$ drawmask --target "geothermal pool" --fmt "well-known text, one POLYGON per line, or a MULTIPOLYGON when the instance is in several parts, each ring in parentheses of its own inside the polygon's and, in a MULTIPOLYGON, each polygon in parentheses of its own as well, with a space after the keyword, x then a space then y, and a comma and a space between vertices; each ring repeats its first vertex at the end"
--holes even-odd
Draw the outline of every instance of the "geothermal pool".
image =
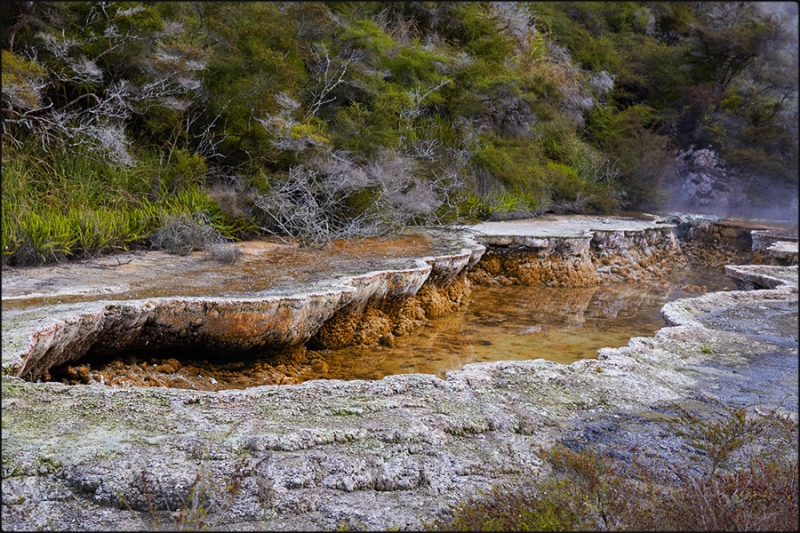
POLYGON ((52 380, 74 383, 104 383, 124 386, 137 385, 164 386, 204 390, 241 389, 275 382, 274 367, 288 376, 281 383, 290 384, 316 379, 358 379, 377 380, 389 375, 423 373, 441 377, 470 363, 512 360, 546 359, 565 364, 582 359, 595 358, 600 348, 625 346, 631 337, 652 335, 665 324, 660 312, 666 302, 703 293, 737 289, 734 281, 726 276, 722 267, 696 262, 690 266, 677 266, 665 279, 636 283, 614 283, 586 288, 572 288, 516 285, 496 287, 474 286, 469 304, 453 314, 434 319, 427 325, 403 336, 395 337, 390 345, 355 346, 336 350, 309 350, 282 365, 269 358, 226 354, 224 360, 211 353, 165 351, 130 354, 110 359, 82 361, 52 372, 52 380))
POLYGON ((325 372, 314 372, 307 379, 379 379, 387 375, 415 373, 435 374, 444 379, 446 373, 472 363, 511 360, 545 359, 566 364, 582 359, 595 358, 600 348, 625 346, 632 336, 651 336, 666 325, 659 310, 667 302, 701 293, 736 289, 735 283, 718 268, 696 267, 676 269, 665 281, 634 284, 617 283, 587 288, 564 288, 533 286, 474 287, 469 305, 459 312, 432 320, 431 324, 405 336, 395 338, 393 346, 353 347, 321 353, 328 366, 325 372))

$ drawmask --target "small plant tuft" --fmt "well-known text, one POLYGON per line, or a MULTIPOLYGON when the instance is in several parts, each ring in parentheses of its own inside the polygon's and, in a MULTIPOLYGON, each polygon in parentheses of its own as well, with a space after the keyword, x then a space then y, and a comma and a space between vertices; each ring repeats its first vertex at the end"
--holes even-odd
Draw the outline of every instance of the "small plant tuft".
POLYGON ((200 212, 191 216, 184 213, 167 218, 166 222, 152 235, 151 246, 171 254, 186 255, 194 251, 208 250, 214 246, 220 244, 222 237, 219 231, 209 224, 207 215, 200 212))
POLYGON ((202 465, 196 472, 194 480, 181 500, 181 504, 173 511, 166 502, 167 498, 163 493, 163 488, 153 484, 145 471, 140 472, 139 483, 145 502, 146 507, 155 527, 160 530, 196 531, 201 530, 214 530, 221 525, 228 511, 232 508, 248 479, 255 476, 260 465, 269 460, 267 456, 253 463, 249 457, 239 459, 233 466, 233 470, 225 479, 216 479, 212 470, 202 465), (154 492, 161 492, 165 502, 160 505, 154 492), (169 518, 167 523, 161 518, 165 516, 169 518))
POLYGON ((211 259, 225 264, 234 265, 238 260, 241 255, 240 250, 231 244, 226 242, 218 242, 207 247, 206 252, 211 259))

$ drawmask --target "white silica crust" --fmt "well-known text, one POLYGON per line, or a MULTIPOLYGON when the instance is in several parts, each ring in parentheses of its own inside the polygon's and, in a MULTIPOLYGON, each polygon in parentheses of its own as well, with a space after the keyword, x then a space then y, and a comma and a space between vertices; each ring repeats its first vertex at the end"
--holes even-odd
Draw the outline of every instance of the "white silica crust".
MULTIPOLYGON (((252 338, 303 339, 338 306, 351 305, 392 294, 408 294, 432 276, 444 284, 455 270, 469 268, 479 260, 482 246, 475 244, 461 252, 423 259, 416 268, 369 272, 334 281, 327 288, 277 297, 233 298, 174 298, 133 301, 101 301, 28 310, 3 320, 2 449, 3 520, 5 529, 36 528, 126 530, 155 528, 149 501, 166 524, 200 473, 208 494, 215 495, 244 463, 253 468, 234 504, 217 523, 226 530, 262 529, 268 516, 271 530, 331 530, 342 526, 381 530, 396 528, 417 529, 449 505, 499 484, 519 485, 542 472, 538 449, 550 446, 581 418, 642 411, 700 395, 722 394, 706 386, 726 367, 745 375, 751 357, 797 357, 797 269, 740 270, 755 279, 783 279, 770 290, 725 292, 671 302, 662 310, 667 326, 650 338, 632 338, 626 347, 601 349, 597 359, 563 365, 543 360, 470 364, 441 378, 419 374, 390 376, 378 381, 319 380, 300 384, 209 392, 166 388, 79 386, 26 381, 16 376, 26 368, 43 368, 42 360, 63 360, 89 343, 110 349, 117 343, 136 343, 159 328, 143 324, 186 324, 184 330, 233 343, 252 338), (256 318, 280 315, 283 326, 255 326, 253 331, 225 337, 224 318, 231 311, 256 318), (750 324, 769 320, 772 330, 755 335, 750 324)), ((787 391, 787 403, 797 405, 797 381, 787 391)), ((532 231, 534 239, 551 239, 532 231)))

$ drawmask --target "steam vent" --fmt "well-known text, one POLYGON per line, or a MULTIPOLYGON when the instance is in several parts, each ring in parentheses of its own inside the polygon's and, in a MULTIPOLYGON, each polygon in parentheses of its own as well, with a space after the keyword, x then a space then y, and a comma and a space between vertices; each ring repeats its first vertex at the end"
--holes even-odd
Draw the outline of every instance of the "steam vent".
POLYGON ((707 398, 724 403, 756 404, 797 418, 797 238, 767 226, 679 216, 626 216, 550 216, 456 228, 420 230, 395 239, 309 250, 268 241, 237 242, 238 261, 224 264, 200 253, 179 257, 158 252, 136 252, 36 268, 7 269, 2 278, 3 494, 32 525, 54 522, 64 529, 148 529, 156 516, 170 517, 204 474, 220 484, 245 471, 240 493, 216 525, 227 530, 263 528, 266 508, 272 529, 421 528, 426 517, 440 516, 451 504, 502 483, 514 485, 544 469, 538 449, 597 431, 636 435, 637 442, 660 453, 680 453, 678 444, 659 447, 654 426, 667 405, 707 398), (423 374, 397 374, 378 380, 304 379, 304 373, 325 363, 316 354, 361 345, 368 354, 467 306, 474 287, 536 286, 574 288, 658 280, 690 260, 685 252, 691 248, 744 254, 753 264, 722 264, 719 275, 734 278, 742 290, 713 292, 669 302, 661 310, 665 325, 651 337, 632 337, 626 346, 602 348, 597 357, 565 365, 542 359, 469 364, 440 377, 423 374), (257 369, 257 378, 229 388, 192 386, 182 358, 188 354, 214 365, 239 364, 257 369), (135 379, 88 369, 97 362, 128 361, 138 369, 135 379))

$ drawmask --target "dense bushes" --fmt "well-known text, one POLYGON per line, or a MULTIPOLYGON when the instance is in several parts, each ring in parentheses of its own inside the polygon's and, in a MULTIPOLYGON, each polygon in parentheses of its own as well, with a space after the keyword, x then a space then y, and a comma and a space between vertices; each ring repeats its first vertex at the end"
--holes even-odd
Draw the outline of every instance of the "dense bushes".
MULTIPOLYGON (((298 202, 277 201, 288 184, 334 154, 360 168, 406 160, 410 171, 389 188, 427 190, 439 207, 425 215, 382 200, 374 181, 335 197, 339 227, 348 226, 347 217, 374 217, 368 226, 383 234, 388 219, 417 224, 476 216, 502 217, 545 212, 606 212, 659 207, 671 153, 692 144, 711 144, 733 169, 788 183, 797 183, 796 55, 787 54, 780 22, 748 3, 736 11, 714 1, 693 7, 678 3, 329 3, 217 3, 189 2, 92 4, 35 2, 3 4, 3 172, 24 202, 3 199, 3 263, 24 263, 34 257, 50 260, 76 253, 76 223, 39 228, 35 239, 24 226, 26 208, 44 216, 35 190, 26 191, 25 157, 54 168, 61 158, 90 158, 115 169, 106 172, 139 175, 149 184, 147 200, 176 216, 169 204, 188 214, 211 207, 190 205, 186 195, 212 193, 209 205, 224 197, 228 219, 213 218, 231 227, 282 232, 290 214, 274 211, 298 202), (20 255, 28 247, 63 240, 56 235, 70 235, 67 244, 20 255)), ((138 222, 114 239, 101 238, 87 248, 111 248, 143 240, 167 219, 138 216, 138 222)), ((66 197, 74 193, 57 172, 39 172, 45 188, 66 197)), ((122 221, 142 206, 122 201, 104 207, 122 221)), ((123 199, 140 194, 139 182, 116 190, 123 199)))
POLYGON ((254 202, 256 207, 263 211, 265 220, 263 228, 267 232, 291 237, 304 245, 322 246, 334 240, 353 239, 390 234, 411 223, 431 222, 442 203, 445 191, 437 191, 432 182, 423 181, 413 175, 413 161, 388 152, 362 166, 354 163, 341 154, 333 153, 310 160, 308 167, 296 165, 286 177, 274 183, 267 194, 261 195, 254 202))

